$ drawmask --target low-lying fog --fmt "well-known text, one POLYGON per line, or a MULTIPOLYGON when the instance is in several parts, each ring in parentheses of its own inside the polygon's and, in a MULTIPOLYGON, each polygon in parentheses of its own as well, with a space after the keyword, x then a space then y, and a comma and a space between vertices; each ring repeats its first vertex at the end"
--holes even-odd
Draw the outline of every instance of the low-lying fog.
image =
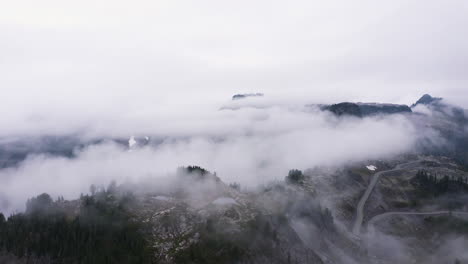
POLYGON ((82 140, 105 139, 100 143, 76 150, 76 156, 71 158, 43 155, 31 155, 16 167, 0 170, 1 209, 8 211, 22 209, 27 198, 46 191, 54 196, 63 195, 67 198, 77 198, 81 192, 88 192, 90 184, 108 184, 112 179, 121 182, 153 178, 157 180, 174 172, 178 166, 198 165, 215 172, 226 183, 237 182, 244 186, 254 187, 275 180, 282 180, 290 168, 305 169, 317 166, 339 166, 346 163, 387 157, 412 150, 417 139, 428 134, 417 130, 406 115, 375 116, 361 119, 352 117, 337 117, 314 106, 305 106, 301 103, 281 103, 263 98, 250 98, 239 101, 228 101, 198 108, 188 105, 180 110, 185 113, 168 117, 160 115, 123 116, 118 120, 107 119, 97 120, 73 132, 59 123, 54 127, 58 129, 47 131, 47 119, 37 135, 30 133, 15 137, 20 140, 60 131, 65 134, 55 133, 55 135, 72 135, 82 140), (137 141, 149 137, 149 144, 142 146, 136 145, 129 149, 127 145, 115 143, 109 139, 118 138, 129 140, 131 136, 136 136, 137 141))

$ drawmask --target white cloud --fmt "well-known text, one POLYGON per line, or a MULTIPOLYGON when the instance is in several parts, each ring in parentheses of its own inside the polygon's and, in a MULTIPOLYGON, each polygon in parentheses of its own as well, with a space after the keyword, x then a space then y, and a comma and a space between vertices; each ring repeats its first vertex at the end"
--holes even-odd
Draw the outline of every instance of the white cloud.
MULTIPOLYGON (((175 119, 172 125, 168 125, 161 131, 156 130, 161 123, 157 121, 156 126, 149 125, 149 130, 159 134, 150 138, 166 138, 161 144, 140 148, 134 148, 129 152, 125 147, 107 143, 91 146, 78 153, 76 158, 70 159, 58 157, 36 156, 30 157, 17 168, 0 170, 0 193, 13 203, 10 208, 22 208, 26 198, 37 193, 47 192, 53 195, 65 195, 65 197, 77 197, 80 192, 86 192, 91 184, 106 184, 112 180, 122 181, 138 181, 143 179, 152 178, 157 182, 180 166, 189 165, 198 165, 217 172, 224 182, 238 182, 245 186, 254 186, 274 180, 282 180, 291 168, 305 169, 320 165, 337 166, 350 162, 387 157, 411 150, 417 137, 412 124, 403 116, 379 117, 360 119, 351 118, 339 119, 326 113, 318 112, 306 112, 286 107, 274 107, 261 109, 247 109, 219 111, 217 115, 202 116, 193 123, 175 119)), ((113 125, 113 129, 120 130, 124 128, 113 125)))

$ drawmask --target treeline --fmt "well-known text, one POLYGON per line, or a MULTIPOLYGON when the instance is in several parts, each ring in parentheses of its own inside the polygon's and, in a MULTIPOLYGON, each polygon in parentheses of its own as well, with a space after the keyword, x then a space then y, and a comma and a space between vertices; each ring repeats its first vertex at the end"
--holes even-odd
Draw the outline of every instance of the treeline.
POLYGON ((413 185, 415 185, 423 196, 436 196, 452 192, 457 192, 468 191, 468 179, 462 176, 454 177, 455 176, 450 177, 446 175, 442 176, 438 176, 437 174, 432 174, 425 170, 419 170, 416 174, 412 181, 413 185))
POLYGON ((216 172, 212 173, 209 171, 199 166, 189 166, 185 167, 179 167, 177 170, 177 175, 184 177, 189 177, 193 180, 207 180, 209 179, 214 180, 218 182, 220 181, 220 178, 218 178, 216 172))
POLYGON ((289 171, 287 176, 285 178, 285 182, 291 184, 301 184, 304 182, 305 178, 305 176, 301 170, 293 169, 289 171))
POLYGON ((106 190, 101 190, 90 196, 82 196, 79 202, 80 206, 71 206, 67 209, 67 202, 62 199, 54 202, 48 194, 42 194, 28 201, 26 211, 12 215, 6 219, 0 212, 0 254, 7 254, 14 255, 21 260, 34 260, 48 258, 54 263, 151 263, 151 256, 148 243, 142 235, 143 226, 133 221, 127 209, 132 203, 134 199, 131 194, 116 195, 115 186, 111 186, 106 190))

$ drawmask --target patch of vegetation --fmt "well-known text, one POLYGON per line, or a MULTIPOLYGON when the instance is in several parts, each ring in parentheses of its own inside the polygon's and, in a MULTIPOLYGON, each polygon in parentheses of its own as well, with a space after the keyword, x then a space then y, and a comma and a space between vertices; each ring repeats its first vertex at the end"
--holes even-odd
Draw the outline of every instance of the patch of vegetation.
POLYGON ((200 180, 213 179, 218 182, 220 181, 219 176, 218 178, 215 171, 215 173, 211 173, 211 172, 199 166, 189 166, 185 167, 179 167, 177 171, 178 175, 184 176, 188 176, 195 180, 200 180))
POLYGON ((82 196, 80 200, 81 204, 78 212, 71 214, 63 208, 63 201, 54 202, 48 194, 42 194, 28 201, 26 212, 14 214, 7 219, 0 213, 0 250, 22 259, 32 260, 46 258, 53 260, 51 263, 151 263, 150 248, 142 234, 143 226, 133 221, 126 208, 131 205, 134 200, 132 194, 124 194, 119 197, 110 186, 107 191, 101 191, 92 196, 82 196))
POLYGON ((399 208, 405 208, 411 206, 412 204, 411 202, 403 201, 399 200, 397 201, 393 201, 392 204, 394 207, 399 208))
POLYGON ((439 232, 446 232, 453 233, 458 235, 463 234, 468 234, 468 221, 464 219, 450 215, 444 216, 429 216, 424 219, 424 223, 432 230, 439 232))
POLYGON ((290 170, 288 174, 285 178, 285 180, 287 183, 294 184, 302 184, 305 178, 305 177, 302 171, 301 170, 293 169, 291 170, 290 170))
POLYGON ((281 258, 275 250, 280 242, 278 238, 278 234, 276 230, 272 228, 271 219, 265 216, 258 216, 245 224, 240 231, 234 232, 226 232, 225 223, 219 223, 217 219, 209 218, 203 225, 198 228, 199 240, 187 248, 176 253, 174 259, 176 263, 205 263, 209 264, 236 263, 253 263, 258 254, 265 258, 277 260, 281 258))
POLYGON ((417 188, 418 194, 425 198, 432 197, 436 197, 443 194, 451 193, 468 192, 468 178, 459 176, 458 178, 446 176, 440 177, 435 174, 431 174, 425 170, 421 170, 417 172, 416 176, 411 179, 411 183, 417 188))
POLYGON ((288 214, 298 218, 309 222, 318 228, 322 232, 331 232, 335 231, 334 219, 331 212, 327 207, 323 207, 319 204, 308 199, 302 199, 293 202, 290 206, 288 214))
POLYGON ((197 173, 203 175, 207 174, 210 172, 205 169, 201 167, 197 166, 188 166, 183 169, 185 169, 187 173, 197 173))

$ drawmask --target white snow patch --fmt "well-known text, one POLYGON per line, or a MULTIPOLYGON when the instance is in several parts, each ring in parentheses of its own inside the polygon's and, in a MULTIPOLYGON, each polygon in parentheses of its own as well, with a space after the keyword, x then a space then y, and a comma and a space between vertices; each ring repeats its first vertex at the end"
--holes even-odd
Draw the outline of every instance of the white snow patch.
POLYGON ((233 205, 238 204, 235 200, 229 197, 221 197, 219 198, 218 198, 212 202, 213 204, 218 205, 233 205))
POLYGON ((367 169, 373 171, 374 171, 378 168, 377 167, 373 165, 370 165, 366 166, 367 169))
POLYGON ((145 136, 145 140, 148 141, 149 141, 149 137, 147 136, 145 136))
POLYGON ((137 143, 134 137, 135 136, 131 136, 129 140, 128 139, 128 144, 130 148, 132 147, 137 143))

